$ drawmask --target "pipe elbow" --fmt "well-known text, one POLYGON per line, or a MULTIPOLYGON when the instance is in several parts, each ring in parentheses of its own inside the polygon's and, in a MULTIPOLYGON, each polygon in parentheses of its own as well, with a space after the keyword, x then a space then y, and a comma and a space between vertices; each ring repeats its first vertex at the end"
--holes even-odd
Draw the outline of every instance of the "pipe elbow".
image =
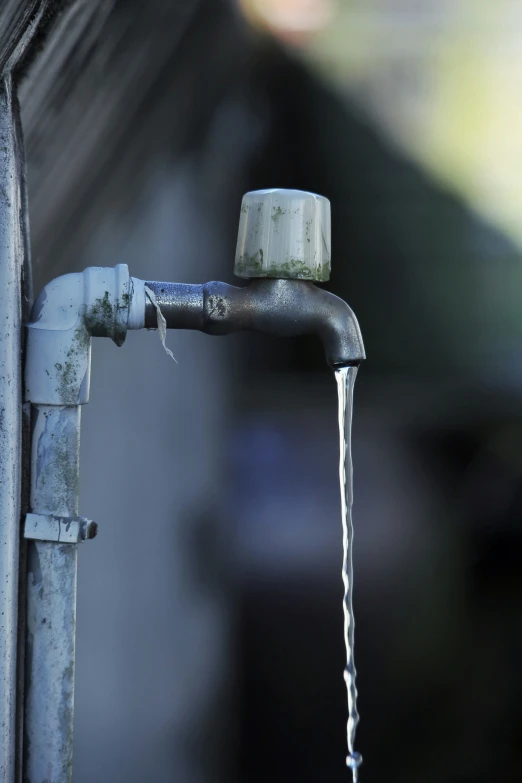
POLYGON ((39 404, 62 405, 78 405, 88 401, 90 381, 91 336, 109 336, 118 346, 124 342, 128 326, 133 296, 133 284, 126 265, 120 264, 113 268, 91 267, 78 274, 68 274, 57 278, 46 285, 34 303, 30 322, 27 326, 27 343, 25 373, 25 400, 39 404))
POLYGON ((34 303, 31 312, 31 320, 27 327, 53 331, 66 331, 75 326, 80 314, 80 307, 83 302, 83 273, 77 274, 67 274, 54 279, 43 288, 34 303))

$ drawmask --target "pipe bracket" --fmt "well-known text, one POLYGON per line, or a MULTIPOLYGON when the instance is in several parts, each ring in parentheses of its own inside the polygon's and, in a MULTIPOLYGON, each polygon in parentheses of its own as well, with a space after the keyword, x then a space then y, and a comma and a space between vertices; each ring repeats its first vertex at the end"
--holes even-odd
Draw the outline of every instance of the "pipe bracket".
POLYGON ((98 526, 96 522, 83 517, 67 517, 52 515, 28 513, 25 518, 24 537, 28 539, 60 543, 75 544, 94 538, 97 534, 98 526))

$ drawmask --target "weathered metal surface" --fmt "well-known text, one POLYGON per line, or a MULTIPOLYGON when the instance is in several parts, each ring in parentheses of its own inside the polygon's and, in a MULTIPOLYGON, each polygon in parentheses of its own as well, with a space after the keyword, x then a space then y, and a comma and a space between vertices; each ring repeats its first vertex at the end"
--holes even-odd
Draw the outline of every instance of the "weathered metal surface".
MULTIPOLYGON (((30 783, 71 783, 72 779, 76 605, 77 544, 30 541, 28 545, 27 618, 24 759, 24 779, 30 783)), ((34 417, 31 466, 31 506, 35 515, 66 517, 78 517, 80 407, 34 406, 34 417)))
POLYGON ((62 543, 71 543, 76 544, 97 537, 97 524, 91 520, 81 517, 60 517, 55 515, 33 514, 27 514, 24 527, 24 535, 26 539, 62 543))
MULTIPOLYGON (((211 282, 201 286, 156 282, 146 282, 146 286, 152 290, 160 306, 169 328, 196 329, 210 334, 221 335, 242 330, 256 331, 277 336, 296 336, 314 333, 322 340, 328 363, 332 366, 357 364, 365 358, 363 342, 357 319, 348 305, 341 299, 308 281, 277 279, 255 279, 242 289, 219 282, 211 282)), ((152 302, 147 302, 145 313, 145 326, 152 329, 156 324, 156 315, 152 302)))
MULTIPOLYGON (((0 778, 3 783, 11 783, 15 776, 15 760, 19 755, 20 741, 16 729, 17 693, 22 694, 21 662, 17 660, 17 638, 21 485, 21 352, 22 348, 21 329, 22 315, 30 305, 29 245, 23 145, 18 103, 13 85, 13 74, 21 58, 27 55, 30 43, 38 29, 45 12, 50 19, 49 7, 54 0, 4 0, 0 5, 0 317, 0 617, 0 778), (22 285, 25 290, 22 302, 22 285)), ((22 723, 18 714, 18 727, 22 723)))
MULTIPOLYGON (((118 346, 124 341, 134 296, 127 267, 121 264, 113 268, 90 267, 82 273, 65 275, 49 283, 43 290, 34 304, 28 329, 25 375, 25 396, 34 406, 30 475, 30 512, 26 514, 24 534, 27 541, 27 625, 25 653, 24 777, 30 783, 68 783, 72 778, 77 559, 77 544, 96 535, 97 523, 78 517, 80 419, 80 403, 87 402, 90 376, 91 335, 111 337, 118 346)), ((144 323, 144 294, 141 309, 131 320, 136 329, 144 323)))
POLYGON ((20 218, 22 201, 20 187, 22 172, 22 154, 16 119, 17 108, 10 77, 5 77, 0 83, 0 780, 10 783, 14 775, 16 691, 16 662, 18 571, 20 523, 21 463, 21 272, 23 266, 24 248, 20 218))
MULTIPOLYGON (((19 556, 18 603, 17 653, 16 734, 15 777, 16 783, 22 783, 23 777, 24 692, 24 672, 26 629, 26 609, 27 563, 27 541, 21 536, 19 556)), ((31 445, 31 403, 24 403, 22 407, 22 458, 21 519, 29 512, 30 504, 30 467, 31 445)), ((23 323, 27 321, 29 315, 28 310, 32 302, 32 295, 31 278, 25 274, 22 289, 22 296, 23 300, 22 313, 23 323)), ((27 247, 26 266, 30 264, 29 247, 27 247)))

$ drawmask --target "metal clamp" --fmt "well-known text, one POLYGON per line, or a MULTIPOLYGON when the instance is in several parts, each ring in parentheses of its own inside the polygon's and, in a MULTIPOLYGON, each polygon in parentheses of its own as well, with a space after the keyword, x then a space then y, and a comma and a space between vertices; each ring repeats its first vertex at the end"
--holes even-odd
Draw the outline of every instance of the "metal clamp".
POLYGON ((98 526, 96 522, 82 517, 64 517, 49 515, 28 513, 25 518, 24 535, 26 539, 75 544, 94 538, 97 534, 98 526))

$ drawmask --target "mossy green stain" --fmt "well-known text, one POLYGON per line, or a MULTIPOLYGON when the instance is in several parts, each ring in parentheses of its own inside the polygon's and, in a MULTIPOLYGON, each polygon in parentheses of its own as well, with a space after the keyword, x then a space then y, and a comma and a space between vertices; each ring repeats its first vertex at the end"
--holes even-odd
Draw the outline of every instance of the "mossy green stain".
POLYGON ((89 333, 94 336, 108 336, 119 346, 123 344, 126 332, 126 328, 120 321, 118 314, 122 311, 128 312, 130 306, 131 298, 130 293, 125 293, 113 304, 110 299, 110 295, 107 290, 103 297, 98 298, 86 311, 84 318, 85 324, 89 333))
POLYGON ((274 222, 277 228, 279 220, 286 212, 279 206, 273 208, 271 218, 274 222))
POLYGON ((318 282, 327 282, 330 276, 330 263, 326 262, 312 269, 305 264, 302 260, 294 258, 282 263, 278 263, 272 262, 268 268, 264 265, 262 252, 258 251, 254 256, 243 256, 237 261, 235 269, 236 273, 242 276, 254 278, 257 277, 265 277, 285 279, 295 279, 314 280, 318 282))
POLYGON ((107 336, 112 338, 117 345, 121 345, 125 339, 126 327, 126 317, 120 317, 120 313, 128 313, 131 301, 131 295, 126 291, 115 303, 111 302, 109 291, 105 291, 104 295, 95 300, 90 307, 85 309, 83 316, 75 330, 71 344, 64 358, 63 363, 56 363, 59 396, 63 404, 70 405, 78 404, 78 393, 87 371, 87 359, 86 355, 89 349, 91 336, 107 336))
POLYGON ((263 249, 261 248, 254 254, 250 254, 246 253, 237 260, 235 267, 235 271, 241 274, 245 273, 252 277, 258 276, 265 271, 263 249), (253 271, 257 274, 252 274, 253 271))
POLYGON ((78 404, 78 398, 79 387, 83 381, 83 377, 87 369, 87 365, 84 359, 85 354, 89 347, 91 337, 86 328, 81 324, 76 328, 72 342, 66 354, 64 364, 57 363, 56 367, 58 371, 58 389, 61 401, 65 404, 78 404))

